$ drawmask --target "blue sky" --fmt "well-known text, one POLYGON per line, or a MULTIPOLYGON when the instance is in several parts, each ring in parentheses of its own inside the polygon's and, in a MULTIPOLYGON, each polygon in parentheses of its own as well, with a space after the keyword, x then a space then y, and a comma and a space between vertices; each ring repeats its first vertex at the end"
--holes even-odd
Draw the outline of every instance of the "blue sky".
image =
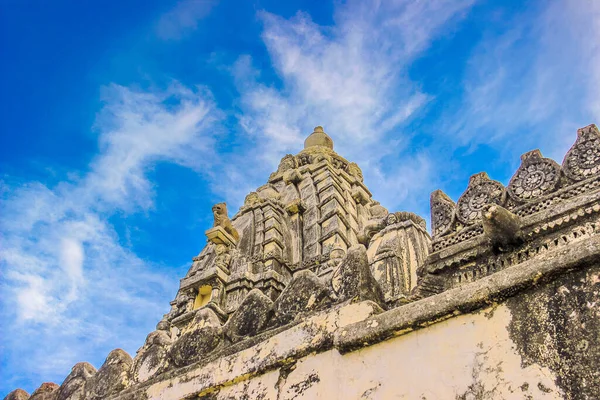
POLYGON ((484 170, 506 185, 520 162, 519 155, 536 147, 559 162, 574 141, 577 128, 600 121, 600 0, 508 1, 477 0, 384 1, 167 1, 161 0, 85 1, 0 0, 0 111, 0 338, 0 397, 19 386, 31 392, 44 380, 61 383, 76 362, 87 361, 99 367, 110 350, 122 347, 132 355, 168 308, 180 279, 205 242, 203 231, 211 225, 211 204, 227 200, 232 215, 249 191, 265 183, 283 155, 300 151, 305 137, 319 124, 333 137, 337 152, 360 165, 374 197, 392 211, 414 211, 428 218, 429 194, 439 187, 456 200, 465 189, 470 175, 484 170))

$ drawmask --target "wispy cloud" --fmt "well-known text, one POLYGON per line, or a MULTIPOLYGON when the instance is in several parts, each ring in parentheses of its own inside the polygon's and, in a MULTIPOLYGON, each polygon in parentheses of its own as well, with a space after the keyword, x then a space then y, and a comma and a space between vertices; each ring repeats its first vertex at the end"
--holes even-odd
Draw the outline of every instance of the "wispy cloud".
POLYGON ((600 116, 598 97, 600 69, 598 54, 600 47, 600 3, 593 1, 564 1, 533 3, 519 14, 511 15, 504 25, 505 30, 500 36, 492 29, 485 33, 482 41, 475 47, 468 63, 464 80, 464 99, 445 121, 454 139, 460 139, 460 144, 493 143, 519 152, 532 147, 544 146, 547 154, 560 160, 574 140, 574 133, 577 128, 589 124, 600 116))
POLYGON ((156 33, 158 37, 164 40, 175 40, 180 39, 197 28, 199 21, 206 17, 214 6, 218 3, 218 0, 181 0, 168 12, 161 16, 156 26, 156 33))
POLYGON ((96 128, 99 133, 100 154, 90 163, 89 171, 77 180, 61 182, 52 188, 37 182, 3 182, 2 213, 1 232, 0 264, 2 269, 2 336, 9 350, 4 357, 18 360, 22 367, 41 380, 64 379, 72 365, 88 356, 97 363, 112 348, 121 346, 133 352, 151 327, 152 321, 168 310, 168 300, 173 296, 178 276, 163 275, 154 263, 140 258, 127 248, 120 245, 120 238, 108 219, 117 212, 121 217, 153 207, 153 183, 147 179, 147 172, 158 162, 171 162, 199 170, 212 160, 213 126, 221 116, 205 89, 191 90, 174 83, 168 90, 161 92, 144 92, 113 85, 104 90, 105 105, 97 120, 96 128), (33 349, 29 343, 40 344, 33 349))

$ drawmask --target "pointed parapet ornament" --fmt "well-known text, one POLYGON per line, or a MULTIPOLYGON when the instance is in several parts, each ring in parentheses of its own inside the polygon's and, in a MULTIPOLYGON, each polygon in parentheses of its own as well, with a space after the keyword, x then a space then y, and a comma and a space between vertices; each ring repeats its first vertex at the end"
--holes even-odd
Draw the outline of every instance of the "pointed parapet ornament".
POLYGON ((457 203, 456 215, 459 221, 466 225, 471 225, 481 218, 481 212, 484 206, 491 203, 500 204, 504 203, 505 191, 504 186, 498 181, 491 180, 485 171, 471 176, 467 190, 462 194, 457 203))
POLYGON ((430 200, 431 222, 431 226, 433 237, 439 237, 451 232, 455 222, 455 210, 456 204, 442 191, 439 189, 431 193, 430 200))
POLYGON ((577 134, 577 140, 567 153, 562 163, 563 171, 567 177, 575 181, 583 180, 600 174, 600 132, 598 128, 594 123, 585 127, 578 129, 577 134))
POLYGON ((556 190, 560 184, 561 168, 559 164, 549 158, 544 158, 539 150, 533 150, 522 155, 520 166, 511 179, 507 189, 507 193, 514 201, 521 202, 527 202, 534 201, 538 198, 556 190))

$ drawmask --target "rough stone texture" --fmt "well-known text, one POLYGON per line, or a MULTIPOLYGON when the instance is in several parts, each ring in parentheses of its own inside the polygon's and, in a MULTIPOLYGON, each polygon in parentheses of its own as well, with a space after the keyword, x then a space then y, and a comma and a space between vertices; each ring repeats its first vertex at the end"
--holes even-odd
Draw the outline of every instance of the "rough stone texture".
POLYGON ((82 362, 77 364, 72 368, 71 372, 63 382, 57 392, 56 400, 85 400, 85 385, 90 378, 98 371, 90 364, 86 362, 82 362))
POLYGON ((264 328, 271 314, 270 311, 274 303, 258 289, 253 289, 248 294, 239 307, 231 316, 224 327, 225 336, 232 342, 237 342, 247 337, 251 337, 255 335, 264 328))
POLYGON ((315 274, 310 271, 305 270, 297 273, 290 283, 274 303, 272 308, 273 316, 270 324, 277 326, 283 325, 292 321, 297 317, 314 310, 322 308, 331 303, 331 293, 329 289, 315 274))
POLYGON ((348 300, 359 301, 370 300, 380 305, 385 305, 384 296, 380 286, 371 273, 367 256, 366 248, 362 245, 357 245, 350 248, 346 256, 333 274, 332 281, 332 287, 339 299, 343 301, 348 300))
POLYGON ((32 400, 55 400, 56 398, 57 391, 59 387, 56 383, 43 383, 39 388, 34 391, 29 399, 32 400))
POLYGON ((163 320, 157 324, 157 329, 148 335, 143 347, 139 349, 134 360, 132 374, 133 379, 138 382, 144 382, 158 372, 162 368, 168 367, 170 359, 168 353, 169 347, 173 341, 170 330, 170 324, 163 320))
POLYGON ((188 365, 193 362, 197 361, 214 349, 220 344, 223 338, 223 331, 220 320, 212 310, 205 308, 196 313, 192 323, 181 333, 181 335, 173 345, 170 351, 170 356, 176 366, 180 367, 188 365))
POLYGON ((30 394, 25 391, 21 389, 16 389, 8 394, 4 399, 5 400, 26 400, 30 398, 30 394))
POLYGON ((600 394, 600 370, 597 365, 600 358, 600 264, 596 264, 585 270, 581 270, 563 277, 538 289, 531 289, 524 293, 509 299, 506 304, 513 316, 508 327, 511 339, 515 342, 523 366, 540 365, 549 368, 556 376, 556 383, 564 393, 566 399, 597 399, 600 394))
POLYGON ((131 356, 121 349, 116 349, 110 352, 101 368, 91 377, 86 381, 85 388, 85 400, 98 400, 108 398, 110 395, 115 394, 124 389, 130 383, 130 372, 133 362, 131 356))

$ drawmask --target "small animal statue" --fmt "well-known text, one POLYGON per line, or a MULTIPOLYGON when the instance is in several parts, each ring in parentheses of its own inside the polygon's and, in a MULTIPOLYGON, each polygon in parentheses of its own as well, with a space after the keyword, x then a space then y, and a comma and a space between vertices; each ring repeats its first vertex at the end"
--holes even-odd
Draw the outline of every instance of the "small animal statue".
POLYGON ((214 227, 220 226, 228 233, 237 241, 239 240, 239 234, 233 226, 228 216, 226 203, 218 203, 213 206, 212 209, 214 217, 214 227))

